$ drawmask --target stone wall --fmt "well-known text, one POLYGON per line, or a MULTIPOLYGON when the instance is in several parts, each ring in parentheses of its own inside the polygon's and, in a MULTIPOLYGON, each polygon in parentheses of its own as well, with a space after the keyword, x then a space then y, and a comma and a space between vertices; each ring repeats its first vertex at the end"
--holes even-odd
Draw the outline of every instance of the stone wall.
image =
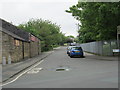
POLYGON ((15 39, 9 35, 5 33, 2 32, 2 49, 3 47, 2 52, 2 57, 6 57, 6 59, 7 61, 10 54, 12 62, 17 62, 21 60, 22 58, 23 60, 22 46, 22 41, 18 40, 19 44, 17 47, 15 44, 15 39))
POLYGON ((13 46, 10 47, 10 41, 12 38, 8 35, 4 33, 2 33, 2 57, 6 57, 7 60, 10 53, 8 52, 10 52, 10 48, 13 48, 11 47, 13 46))
POLYGON ((40 41, 28 42, 24 42, 20 40, 16 39, 13 37, 3 32, 2 33, 2 37, 1 35, 2 39, 2 43, 1 41, 0 43, 2 47, 0 50, 1 50, 2 54, 0 61, 1 62, 2 61, 2 57, 6 57, 7 62, 8 62, 8 58, 10 54, 12 61, 13 62, 17 62, 22 60, 25 59, 36 56, 40 54, 41 54, 40 41))
POLYGON ((33 57, 39 55, 41 52, 40 44, 40 40, 35 36, 29 33, 24 31, 24 30, 19 29, 15 26, 5 21, 0 19, 0 23, 1 21, 2 23, 0 26, 0 64, 2 61, 2 57, 5 57, 8 63, 8 58, 10 55, 12 62, 17 62, 23 60, 27 58, 33 57))
POLYGON ((0 30, 0 64, 2 61, 2 32, 0 30))
POLYGON ((39 39, 39 54, 41 54, 41 41, 39 39))
POLYGON ((39 53, 39 47, 38 49, 39 43, 37 42, 30 42, 30 57, 33 57, 38 55, 39 53))
POLYGON ((27 58, 31 57, 30 56, 30 43, 26 42, 24 42, 24 59, 27 58))

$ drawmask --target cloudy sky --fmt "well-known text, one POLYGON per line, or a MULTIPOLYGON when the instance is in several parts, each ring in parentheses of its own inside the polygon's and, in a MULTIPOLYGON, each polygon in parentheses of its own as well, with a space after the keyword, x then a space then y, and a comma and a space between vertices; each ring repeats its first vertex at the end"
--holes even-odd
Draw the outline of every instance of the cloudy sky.
POLYGON ((69 9, 70 6, 77 4, 78 0, 2 0, 2 2, 0 6, 0 11, 2 11, 0 15, 0 19, 1 18, 9 22, 11 22, 15 25, 19 25, 20 24, 28 21, 29 19, 33 18, 37 19, 35 18, 41 18, 45 20, 49 20, 53 22, 54 23, 56 23, 61 26, 61 31, 67 35, 71 35, 76 36, 78 35, 77 30, 77 25, 75 25, 79 22, 73 18, 71 14, 65 12, 65 10, 69 9))

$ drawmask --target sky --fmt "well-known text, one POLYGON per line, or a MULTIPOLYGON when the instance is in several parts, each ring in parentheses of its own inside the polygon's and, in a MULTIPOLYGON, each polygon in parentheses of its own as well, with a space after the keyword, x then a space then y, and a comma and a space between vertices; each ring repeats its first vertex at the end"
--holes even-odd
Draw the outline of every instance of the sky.
POLYGON ((64 12, 66 11, 64 10, 68 10, 70 6, 75 5, 77 4, 78 0, 1 0, 2 3, 0 5, 0 12, 1 10, 0 18, 1 18, 9 22, 11 22, 15 25, 20 25, 18 24, 24 23, 28 21, 32 18, 37 19, 49 20, 53 22, 54 23, 58 23, 56 24, 61 26, 61 30, 66 36, 71 35, 75 36, 75 38, 78 34, 77 32, 78 28, 78 25, 77 27, 78 22, 72 15, 72 14, 64 12))

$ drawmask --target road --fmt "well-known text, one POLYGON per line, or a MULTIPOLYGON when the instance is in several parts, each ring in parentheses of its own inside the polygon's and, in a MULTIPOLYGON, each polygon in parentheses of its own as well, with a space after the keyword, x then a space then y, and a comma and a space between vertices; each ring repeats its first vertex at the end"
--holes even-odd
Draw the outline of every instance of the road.
POLYGON ((84 58, 71 58, 67 56, 66 51, 66 47, 61 47, 61 48, 54 51, 49 57, 45 58, 43 62, 39 65, 34 68, 34 70, 32 70, 20 77, 19 79, 12 83, 3 86, 3 88, 118 88, 118 61, 112 61, 93 59, 87 58, 89 54, 85 54, 86 57, 84 58), (55 70, 60 68, 65 69, 67 70, 59 71, 57 71, 55 70), (42 68, 42 70, 39 69, 42 68))

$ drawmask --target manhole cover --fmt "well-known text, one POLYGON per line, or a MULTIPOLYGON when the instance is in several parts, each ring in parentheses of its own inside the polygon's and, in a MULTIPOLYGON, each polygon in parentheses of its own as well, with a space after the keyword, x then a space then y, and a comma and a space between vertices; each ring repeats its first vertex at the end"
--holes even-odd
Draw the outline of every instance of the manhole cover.
POLYGON ((56 71, 68 71, 71 70, 65 67, 63 68, 57 68, 56 71))

